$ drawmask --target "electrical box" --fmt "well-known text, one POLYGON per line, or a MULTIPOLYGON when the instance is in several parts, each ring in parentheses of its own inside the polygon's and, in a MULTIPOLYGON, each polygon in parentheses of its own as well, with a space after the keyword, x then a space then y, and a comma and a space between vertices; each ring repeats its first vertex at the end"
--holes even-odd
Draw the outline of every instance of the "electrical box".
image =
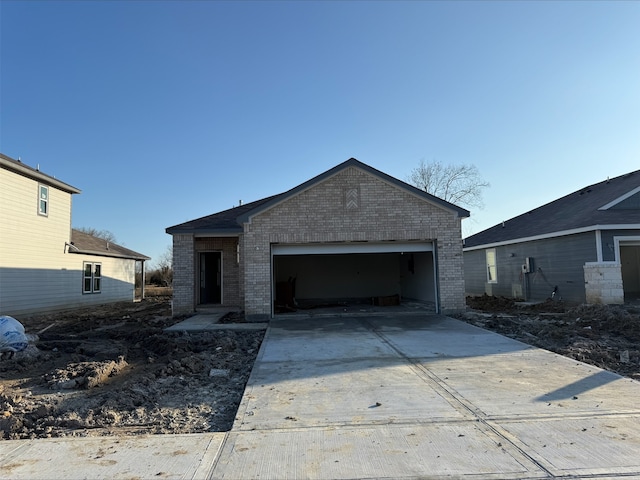
POLYGON ((530 273, 534 270, 533 263, 533 258, 529 257, 525 257, 525 262, 522 266, 522 273, 530 273))

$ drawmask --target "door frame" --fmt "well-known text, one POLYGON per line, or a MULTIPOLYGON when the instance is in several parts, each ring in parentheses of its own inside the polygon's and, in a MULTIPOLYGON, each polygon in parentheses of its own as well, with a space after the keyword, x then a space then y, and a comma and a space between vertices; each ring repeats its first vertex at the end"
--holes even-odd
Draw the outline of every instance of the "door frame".
POLYGON ((437 254, 437 244, 435 240, 426 241, 392 241, 370 242, 341 242, 286 244, 274 243, 270 245, 270 267, 271 299, 270 304, 271 318, 275 317, 276 284, 275 277, 275 257, 281 255, 334 254, 385 253, 410 253, 415 252, 432 254, 433 267, 434 299, 436 312, 440 313, 440 290, 438 273, 439 269, 437 254))
POLYGON ((199 251, 198 253, 196 269, 196 280, 197 284, 196 288, 197 296, 197 305, 205 305, 209 304, 216 305, 222 305, 224 297, 224 274, 223 270, 224 266, 223 257, 223 250, 206 250, 204 251, 199 251), (212 302, 203 303, 202 298, 202 259, 211 254, 217 254, 219 265, 218 271, 219 293, 220 301, 216 303, 212 302))

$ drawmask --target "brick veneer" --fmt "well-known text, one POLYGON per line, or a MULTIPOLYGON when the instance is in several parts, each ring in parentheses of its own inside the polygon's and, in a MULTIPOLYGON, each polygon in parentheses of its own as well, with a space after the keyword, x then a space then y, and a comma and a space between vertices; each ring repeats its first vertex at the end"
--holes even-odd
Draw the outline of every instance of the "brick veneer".
POLYGON ((444 209, 383 180, 354 167, 350 167, 265 211, 254 216, 245 226, 241 259, 244 269, 245 313, 249 316, 269 316, 271 312, 271 243, 299 244, 312 242, 395 241, 432 241, 436 242, 439 279, 440 308, 444 314, 465 309, 461 231, 460 226, 461 219, 453 212, 444 209))
POLYGON ((204 238, 196 238, 195 243, 195 250, 196 254, 203 252, 222 252, 222 304, 226 306, 242 306, 244 301, 241 290, 237 249, 238 241, 238 237, 206 237, 204 238))
POLYGON ((422 241, 434 243, 437 259, 439 299, 440 311, 447 314, 465 309, 461 225, 461 219, 455 213, 356 167, 349 167, 295 195, 287 197, 280 203, 252 217, 244 226, 244 233, 238 238, 196 238, 192 235, 178 234, 173 235, 174 269, 174 287, 173 310, 174 315, 194 312, 197 300, 196 283, 196 253, 204 251, 223 251, 223 304, 242 306, 248 317, 269 317, 271 313, 272 292, 271 287, 271 245, 275 243, 300 244, 323 242, 345 242, 422 241), (236 247, 238 242, 240 247, 239 264, 236 247))
POLYGON ((190 234, 173 234, 173 267, 174 265, 173 288, 172 312, 173 316, 191 313, 195 310, 195 275, 194 236, 190 234))

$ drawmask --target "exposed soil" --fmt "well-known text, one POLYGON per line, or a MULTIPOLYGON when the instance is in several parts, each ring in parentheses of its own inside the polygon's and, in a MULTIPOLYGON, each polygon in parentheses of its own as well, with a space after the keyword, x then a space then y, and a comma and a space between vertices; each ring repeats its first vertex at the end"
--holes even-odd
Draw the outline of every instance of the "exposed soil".
MULTIPOLYGON (((244 389, 264 335, 263 331, 226 330, 188 333, 167 332, 163 329, 181 320, 171 318, 170 297, 150 298, 138 303, 122 303, 17 319, 24 325, 27 333, 38 337, 28 349, 0 362, 0 439, 14 439, 75 436, 170 434, 227 431, 231 428, 244 389)), ((568 306, 556 300, 534 305, 519 304, 510 299, 484 296, 468 298, 469 311, 457 317, 470 323, 516 339, 635 379, 640 380, 640 305, 613 306, 591 305, 568 306)), ((243 323, 244 315, 235 313, 223 318, 220 323, 243 323)))
POLYGON ((541 348, 635 379, 640 381, 640 307, 639 303, 620 305, 587 305, 569 306, 560 301, 549 300, 538 304, 526 304, 502 297, 485 296, 467 297, 467 304, 471 310, 456 317, 475 325, 541 348))
MULTIPOLYGON (((42 438, 47 437, 191 433, 228 431, 233 423, 241 397, 265 331, 224 330, 207 332, 166 332, 162 329, 182 320, 171 318, 170 297, 146 299, 138 303, 121 303, 16 319, 23 324, 27 333, 38 337, 25 351, 16 353, 13 358, 0 360, 0 439, 42 438)), ((236 315, 226 321, 243 321, 243 315, 236 315)))

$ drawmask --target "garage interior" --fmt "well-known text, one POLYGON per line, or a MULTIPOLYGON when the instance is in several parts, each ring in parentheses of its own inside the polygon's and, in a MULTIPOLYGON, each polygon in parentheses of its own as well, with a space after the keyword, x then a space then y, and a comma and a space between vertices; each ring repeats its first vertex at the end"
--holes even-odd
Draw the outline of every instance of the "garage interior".
POLYGON ((640 300, 640 247, 639 242, 628 242, 620 245, 620 260, 622 272, 622 276, 625 302, 640 300))
POLYGON ((359 244, 277 245, 272 245, 272 265, 274 292, 274 314, 341 308, 345 310, 368 311, 390 307, 409 306, 435 312, 437 308, 436 276, 432 243, 393 244, 372 244, 364 242, 359 244))

